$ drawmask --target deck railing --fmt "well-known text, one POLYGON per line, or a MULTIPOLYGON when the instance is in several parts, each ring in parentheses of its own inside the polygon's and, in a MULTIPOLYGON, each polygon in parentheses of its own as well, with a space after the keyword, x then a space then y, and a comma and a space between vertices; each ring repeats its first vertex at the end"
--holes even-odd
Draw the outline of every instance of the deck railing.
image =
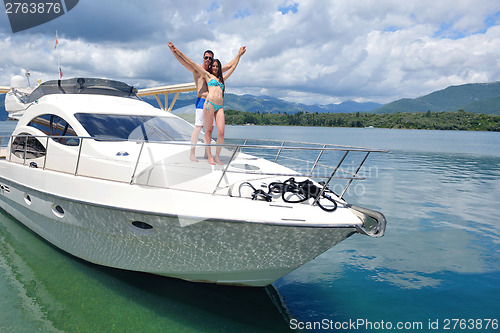
MULTIPOLYGON (((122 178, 96 176, 87 172, 80 172, 83 160, 92 158, 85 149, 90 141, 94 142, 96 138, 87 137, 53 136, 46 136, 18 135, 16 136, 0 137, 0 143, 3 152, 7 152, 7 146, 11 147, 11 153, 4 158, 8 161, 39 168, 34 160, 39 161, 43 157, 42 169, 68 173, 84 177, 102 178, 115 181, 127 182, 132 185, 137 183, 138 171, 146 167, 142 161, 145 156, 144 150, 148 145, 159 144, 180 147, 187 151, 192 147, 200 147, 204 150, 207 146, 216 147, 221 147, 225 150, 224 165, 216 170, 221 170, 221 175, 211 194, 216 194, 224 178, 230 173, 244 173, 256 176, 281 176, 313 178, 322 184, 320 196, 324 193, 331 184, 333 179, 342 179, 346 181, 337 197, 343 197, 353 180, 361 180, 366 178, 359 173, 369 155, 373 152, 386 152, 386 150, 359 147, 289 141, 264 140, 254 139, 226 139, 226 143, 222 145, 193 144, 186 142, 153 142, 99 138, 99 143, 114 142, 136 142, 135 151, 125 154, 137 157, 128 161, 127 167, 128 179, 122 178), (237 159, 238 153, 244 153, 286 166, 298 172, 288 173, 273 173, 229 168, 237 159), (65 167, 59 167, 51 161, 50 153, 52 145, 64 146, 68 153, 64 158, 67 162, 65 167), (73 140, 71 145, 61 145, 60 140, 73 140), (74 165, 68 159, 74 158, 74 165), (36 138, 35 143, 28 141, 36 138), (357 155, 347 161, 351 155, 357 155), (12 144, 17 137, 17 144, 12 144), (24 143, 21 147, 18 142, 24 143), (347 162, 350 166, 344 167, 347 162), (14 153, 17 158, 13 158, 14 153)), ((116 158, 110 161, 116 163, 116 158)), ((206 163, 204 160, 198 163, 206 163)), ((100 160, 106 161, 104 157, 100 160)))
MULTIPOLYGON (((274 175, 313 178, 319 181, 323 184, 318 198, 323 194, 333 179, 345 179, 347 182, 338 195, 341 199, 343 197, 353 180, 362 180, 367 178, 359 174, 361 169, 371 152, 387 152, 387 150, 376 149, 361 147, 327 144, 311 143, 295 141, 251 139, 242 139, 243 143, 234 145, 242 151, 248 151, 249 154, 255 155, 280 164, 286 164, 296 171, 298 169, 304 171, 297 174, 272 174, 274 175), (349 161, 353 164, 347 168, 342 167, 348 159, 348 155, 357 154, 356 158, 349 161), (297 152, 307 152, 307 158, 296 158, 297 152), (336 153, 337 157, 332 159, 332 153, 336 153), (274 149, 275 153, 268 153, 273 151, 274 149), (318 168, 322 168, 318 173, 318 168)), ((224 178, 224 172, 220 179, 224 178)))

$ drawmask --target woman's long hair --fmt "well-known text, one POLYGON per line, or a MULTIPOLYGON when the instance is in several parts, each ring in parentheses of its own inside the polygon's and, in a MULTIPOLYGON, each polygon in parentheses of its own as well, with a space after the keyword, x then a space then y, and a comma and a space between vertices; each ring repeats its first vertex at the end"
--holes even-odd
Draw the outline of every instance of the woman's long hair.
MULTIPOLYGON (((217 62, 218 66, 218 72, 215 74, 211 73, 216 76, 223 85, 224 83, 222 68, 221 61, 220 63, 219 59, 214 59, 212 65, 213 67, 213 63, 217 62)), ((224 97, 225 88, 224 86, 224 88, 222 92, 224 97)))

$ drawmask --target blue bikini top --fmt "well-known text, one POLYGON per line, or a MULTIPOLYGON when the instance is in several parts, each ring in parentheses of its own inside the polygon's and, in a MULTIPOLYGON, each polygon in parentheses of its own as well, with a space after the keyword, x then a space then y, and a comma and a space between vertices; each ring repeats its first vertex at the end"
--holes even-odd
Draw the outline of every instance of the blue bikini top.
POLYGON ((207 86, 218 86, 222 89, 220 90, 224 90, 224 84, 221 83, 214 79, 212 79, 208 82, 207 86))

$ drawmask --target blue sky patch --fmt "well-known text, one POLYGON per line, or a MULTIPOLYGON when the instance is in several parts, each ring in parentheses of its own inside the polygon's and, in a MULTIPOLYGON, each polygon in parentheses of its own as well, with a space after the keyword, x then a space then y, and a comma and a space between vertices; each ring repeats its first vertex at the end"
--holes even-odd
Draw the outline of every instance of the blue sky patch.
POLYGON ((242 19, 251 15, 251 14, 248 8, 244 9, 239 9, 234 16, 234 18, 240 18, 242 19))
POLYGON ((468 36, 467 31, 453 30, 452 27, 454 24, 454 22, 442 22, 438 30, 434 33, 433 37, 438 38, 460 39, 465 37, 468 36))
POLYGON ((289 13, 290 12, 295 13, 293 14, 297 13, 298 9, 298 3, 294 3, 293 5, 287 6, 282 6, 277 9, 284 15, 289 13))
POLYGON ((487 17, 485 20, 486 29, 490 28, 490 27, 498 25, 498 24, 500 21, 500 11, 497 12, 487 17))
POLYGON ((394 32, 402 29, 397 26, 393 25, 394 26, 390 26, 384 29, 385 32, 394 32))
POLYGON ((215 2, 212 2, 208 10, 208 12, 212 12, 215 11, 220 8, 220 6, 217 2, 213 1, 215 2))

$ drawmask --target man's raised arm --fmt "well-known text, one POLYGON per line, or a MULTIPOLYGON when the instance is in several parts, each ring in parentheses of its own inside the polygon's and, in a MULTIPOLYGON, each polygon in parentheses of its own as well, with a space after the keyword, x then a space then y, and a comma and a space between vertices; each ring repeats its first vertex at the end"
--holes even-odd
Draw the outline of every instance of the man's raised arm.
POLYGON ((241 46, 243 47, 240 47, 238 54, 235 58, 225 65, 223 65, 222 70, 224 72, 228 71, 229 69, 233 67, 234 63, 237 61, 239 61, 239 59, 246 51, 246 46, 241 46))

